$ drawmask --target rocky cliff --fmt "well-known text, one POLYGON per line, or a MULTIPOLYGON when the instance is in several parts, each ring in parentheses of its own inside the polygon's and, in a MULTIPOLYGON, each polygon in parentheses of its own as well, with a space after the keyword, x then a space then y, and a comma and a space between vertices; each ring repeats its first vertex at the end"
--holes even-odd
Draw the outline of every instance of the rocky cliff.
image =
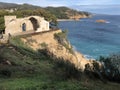
POLYGON ((75 64, 76 67, 80 69, 84 70, 86 64, 92 65, 93 60, 92 62, 92 60, 88 60, 84 58, 84 56, 80 53, 76 51, 74 51, 71 45, 67 39, 65 32, 64 32, 60 30, 55 30, 57 31, 53 31, 42 33, 38 33, 30 35, 26 35, 21 37, 21 40, 35 50, 39 50, 38 49, 42 50, 42 49, 46 50, 47 54, 51 56, 53 58, 57 58, 70 61, 71 63, 75 64))

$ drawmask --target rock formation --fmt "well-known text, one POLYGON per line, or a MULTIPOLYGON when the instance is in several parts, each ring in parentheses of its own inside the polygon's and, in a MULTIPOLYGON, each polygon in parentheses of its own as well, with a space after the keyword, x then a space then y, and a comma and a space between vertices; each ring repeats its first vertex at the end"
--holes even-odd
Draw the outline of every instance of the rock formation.
POLYGON ((92 66, 92 64, 93 60, 88 60, 85 58, 84 57, 81 53, 78 52, 73 50, 72 46, 70 44, 67 40, 63 38, 61 42, 60 39, 56 39, 55 36, 55 34, 59 34, 63 32, 61 30, 57 30, 55 31, 51 31, 43 33, 37 33, 32 35, 22 36, 21 40, 35 50, 42 49, 46 49, 48 54, 53 58, 57 58, 65 60, 69 60, 71 63, 75 64, 76 67, 82 70, 86 69, 85 68, 85 65, 88 64, 91 66, 92 66))
POLYGON ((108 21, 101 19, 100 20, 96 20, 96 22, 101 23, 106 23, 108 21))

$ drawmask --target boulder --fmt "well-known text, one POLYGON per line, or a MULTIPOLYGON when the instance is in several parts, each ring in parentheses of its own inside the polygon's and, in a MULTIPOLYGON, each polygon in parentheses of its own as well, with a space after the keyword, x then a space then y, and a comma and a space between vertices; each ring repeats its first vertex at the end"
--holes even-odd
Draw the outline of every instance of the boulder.
POLYGON ((96 20, 96 22, 101 23, 106 23, 108 21, 101 19, 100 20, 96 20))

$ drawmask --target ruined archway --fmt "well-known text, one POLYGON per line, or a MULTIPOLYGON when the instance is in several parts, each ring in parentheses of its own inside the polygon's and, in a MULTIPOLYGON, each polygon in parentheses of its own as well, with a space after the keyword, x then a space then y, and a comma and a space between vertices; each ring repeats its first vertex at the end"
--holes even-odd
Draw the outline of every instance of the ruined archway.
POLYGON ((39 26, 37 19, 36 19, 32 17, 28 20, 30 20, 33 26, 33 30, 38 30, 36 29, 40 27, 39 26))

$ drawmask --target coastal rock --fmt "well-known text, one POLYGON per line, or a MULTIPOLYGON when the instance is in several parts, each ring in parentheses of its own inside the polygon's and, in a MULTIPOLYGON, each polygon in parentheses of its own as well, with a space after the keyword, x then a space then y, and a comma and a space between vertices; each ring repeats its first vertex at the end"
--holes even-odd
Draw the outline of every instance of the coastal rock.
POLYGON ((57 31, 52 31, 44 33, 32 35, 29 36, 29 34, 27 37, 23 37, 21 38, 22 40, 23 41, 29 45, 29 46, 35 50, 42 49, 44 48, 47 52, 52 58, 56 58, 60 59, 67 60, 72 63, 79 69, 83 70, 84 72, 85 66, 86 64, 90 64, 88 65, 92 66, 92 62, 91 60, 87 60, 82 54, 76 51, 72 50, 72 46, 71 45, 68 41, 64 40, 61 42, 64 44, 60 44, 59 42, 60 41, 55 39, 55 35, 56 33, 60 33, 63 31, 61 30, 55 30, 57 31))
POLYGON ((107 23, 107 21, 102 19, 98 20, 95 21, 98 23, 107 23))

